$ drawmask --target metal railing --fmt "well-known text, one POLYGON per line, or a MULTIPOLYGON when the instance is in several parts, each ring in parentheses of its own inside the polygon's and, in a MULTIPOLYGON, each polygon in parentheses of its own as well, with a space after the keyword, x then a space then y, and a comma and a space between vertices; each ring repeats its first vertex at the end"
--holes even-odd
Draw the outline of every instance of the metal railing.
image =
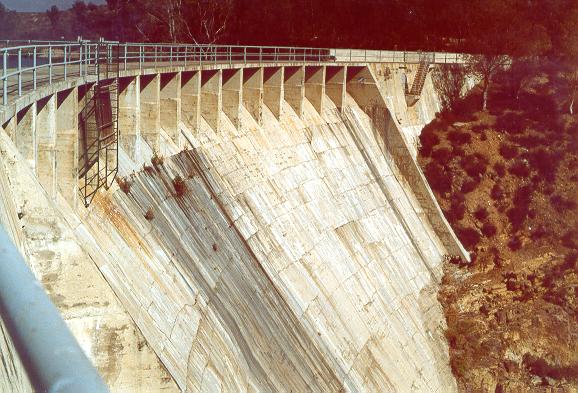
MULTIPOLYGON (((118 59, 122 71, 155 67, 186 66, 196 66, 224 64, 309 63, 329 62, 336 63, 362 63, 381 62, 418 63, 424 52, 393 51, 291 47, 206 45, 101 42, 89 41, 67 42, 47 41, 16 41, 19 45, 0 48, 0 104, 7 105, 12 97, 20 97, 26 92, 35 91, 39 86, 78 77, 93 75, 96 71, 95 65, 99 48, 106 47, 108 57, 118 59)), ((464 61, 461 54, 427 52, 432 59, 432 63, 459 63, 464 61)), ((15 41, 0 41, 5 45, 14 45, 15 41)))
POLYGON ((4 230, 0 226, 0 314, 30 381, 35 391, 42 392, 87 393, 106 393, 108 389, 96 370, 89 361, 46 293, 4 230))

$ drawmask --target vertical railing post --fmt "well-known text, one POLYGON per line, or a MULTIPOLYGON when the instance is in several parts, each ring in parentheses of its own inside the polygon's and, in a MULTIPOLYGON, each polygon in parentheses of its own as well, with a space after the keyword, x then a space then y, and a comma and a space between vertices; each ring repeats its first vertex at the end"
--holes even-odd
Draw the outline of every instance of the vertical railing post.
POLYGON ((67 47, 65 44, 64 49, 64 56, 63 60, 64 68, 64 79, 66 82, 67 78, 67 47))
POLYGON ((83 75, 82 64, 83 66, 83 44, 81 43, 79 43, 79 76, 82 77, 83 75))
POLYGON ((83 41, 83 46, 85 46, 85 51, 84 49, 85 55, 84 65, 85 69, 84 72, 85 76, 88 76, 89 75, 90 53, 91 55, 90 44, 84 42, 83 41))
POLYGON ((37 68, 36 70, 37 64, 37 47, 35 46, 33 50, 33 90, 36 90, 37 84, 37 68))
POLYGON ((127 44, 123 44, 124 49, 124 70, 127 71, 127 62, 128 48, 127 44))
POLYGON ((262 49, 260 46, 259 51, 259 64, 262 64, 262 49))
POLYGON ((2 56, 3 60, 3 105, 7 105, 8 103, 8 98, 7 94, 8 92, 7 69, 8 55, 8 51, 9 50, 5 49, 2 56))
POLYGON ((49 61, 49 84, 52 84, 52 67, 53 69, 52 62, 52 48, 50 44, 49 47, 49 55, 48 53, 49 61))
POLYGON ((247 47, 244 47, 244 63, 247 64, 247 47))
POLYGON ((173 47, 171 44, 170 49, 170 64, 172 67, 173 61, 173 47))
POLYGON ((18 49, 18 96, 21 96, 22 94, 22 48, 18 49))
POLYGON ((139 70, 142 70, 143 62, 143 45, 139 46, 139 70))
POLYGON ((188 50, 188 46, 185 46, 184 61, 184 65, 186 68, 187 64, 188 50))

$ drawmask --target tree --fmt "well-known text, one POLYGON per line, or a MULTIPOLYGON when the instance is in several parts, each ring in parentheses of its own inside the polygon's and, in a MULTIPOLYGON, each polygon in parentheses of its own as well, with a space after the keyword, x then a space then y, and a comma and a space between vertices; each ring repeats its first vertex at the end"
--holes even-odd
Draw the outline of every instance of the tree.
POLYGON ((78 0, 73 3, 73 5, 71 9, 74 16, 74 34, 82 36, 85 31, 86 27, 87 17, 87 12, 88 10, 86 5, 83 0, 78 0))
POLYGON ((482 85, 482 110, 487 111, 488 94, 494 77, 497 72, 505 68, 510 62, 510 56, 499 54, 484 54, 480 55, 466 55, 466 63, 470 74, 480 80, 482 85))
POLYGON ((9 38, 14 35, 15 31, 14 27, 15 27, 16 20, 15 16, 15 12, 8 9, 0 2, 0 36, 4 38, 9 38))
POLYGON ((436 66, 432 75, 432 80, 439 97, 441 104, 443 110, 452 110, 456 102, 460 99, 467 76, 467 71, 464 66, 456 64, 449 64, 436 66))
POLYGON ((50 9, 46 11, 46 14, 50 21, 52 28, 55 29, 58 27, 58 23, 60 19, 61 14, 60 11, 57 6, 53 5, 50 9))
POLYGON ((531 79, 537 73, 539 66, 536 59, 527 57, 525 58, 513 58, 511 65, 505 76, 505 81, 507 84, 511 97, 517 100, 519 99, 519 94, 523 88, 531 79))
POLYGON ((578 88, 578 32, 576 28, 578 25, 578 6, 575 6, 560 23, 560 33, 561 39, 560 43, 561 57, 565 65, 564 79, 568 85, 569 98, 568 99, 569 104, 568 109, 570 114, 574 114, 574 107, 575 99, 578 88))

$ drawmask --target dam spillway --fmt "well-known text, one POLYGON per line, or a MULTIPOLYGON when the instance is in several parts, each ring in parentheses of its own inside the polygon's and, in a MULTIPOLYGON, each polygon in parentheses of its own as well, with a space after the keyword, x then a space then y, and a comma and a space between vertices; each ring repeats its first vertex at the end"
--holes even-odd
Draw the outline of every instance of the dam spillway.
MULTIPOLYGON (((179 70, 121 77, 119 101, 119 183, 100 191, 87 209, 79 200, 75 175, 78 91, 49 95, 6 121, 0 136, 2 198, 0 219, 47 290, 80 343, 113 391, 268 392, 445 392, 457 390, 449 365, 443 315, 436 297, 444 254, 467 256, 444 219, 414 159, 413 136, 435 113, 435 95, 428 77, 422 99, 412 108, 406 107, 401 75, 414 73, 418 66, 389 63, 346 66, 296 65, 243 69, 179 70)), ((4 384, 17 392, 30 390, 7 337, 2 348, 4 384)))

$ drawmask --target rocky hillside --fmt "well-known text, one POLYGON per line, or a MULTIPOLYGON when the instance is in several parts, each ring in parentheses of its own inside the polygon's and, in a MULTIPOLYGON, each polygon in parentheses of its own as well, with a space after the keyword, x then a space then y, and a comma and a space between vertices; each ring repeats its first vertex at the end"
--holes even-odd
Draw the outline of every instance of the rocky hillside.
POLYGON ((512 75, 505 73, 499 76, 486 113, 480 111, 480 93, 474 90, 452 113, 443 113, 422 131, 419 161, 445 214, 464 245, 472 254, 472 263, 467 265, 456 259, 448 259, 439 298, 444 307, 448 326, 446 335, 450 344, 451 366, 462 390, 479 392, 544 391, 544 386, 556 386, 568 391, 578 386, 578 132, 578 116, 567 115, 567 88, 556 65, 542 64, 538 73, 528 81, 517 95, 508 88, 512 75))

